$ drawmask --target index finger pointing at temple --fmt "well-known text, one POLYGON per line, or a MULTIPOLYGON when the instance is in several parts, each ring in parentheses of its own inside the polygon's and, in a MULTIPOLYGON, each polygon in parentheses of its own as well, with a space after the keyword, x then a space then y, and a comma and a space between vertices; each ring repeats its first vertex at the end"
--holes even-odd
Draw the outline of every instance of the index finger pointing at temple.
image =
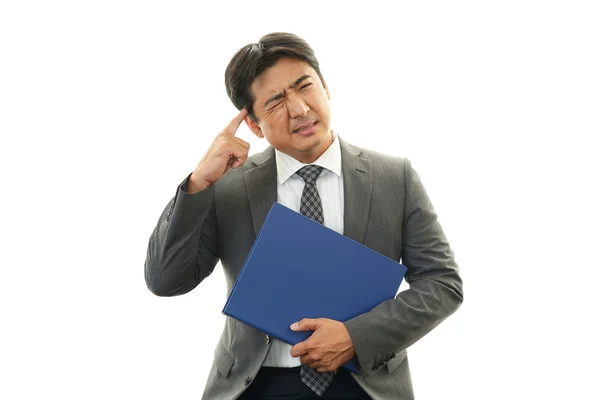
POLYGON ((248 113, 246 109, 247 108, 242 108, 236 117, 235 116, 223 131, 222 133, 227 135, 230 136, 235 136, 237 130, 244 119, 248 113))

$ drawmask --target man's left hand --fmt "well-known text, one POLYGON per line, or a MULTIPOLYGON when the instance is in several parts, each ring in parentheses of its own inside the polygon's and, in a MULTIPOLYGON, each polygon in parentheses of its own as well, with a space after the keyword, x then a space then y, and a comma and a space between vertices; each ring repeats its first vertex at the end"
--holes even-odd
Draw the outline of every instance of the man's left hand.
POLYGON ((355 355, 354 347, 349 334, 344 324, 341 322, 325 318, 310 319, 306 318, 293 324, 289 327, 294 331, 304 331, 311 330, 315 332, 307 339, 293 346, 290 353, 292 357, 300 357, 301 363, 309 366, 321 372, 333 372, 352 359, 355 355))

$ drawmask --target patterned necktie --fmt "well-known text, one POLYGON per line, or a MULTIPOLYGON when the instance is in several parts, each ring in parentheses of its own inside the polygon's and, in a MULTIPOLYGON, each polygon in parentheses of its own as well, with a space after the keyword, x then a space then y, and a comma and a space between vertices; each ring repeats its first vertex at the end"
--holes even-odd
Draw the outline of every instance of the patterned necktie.
MULTIPOLYGON (((305 184, 301 199, 300 210, 300 214, 312 219, 322 224, 324 221, 321 200, 315 185, 318 177, 324 168, 314 165, 308 165, 295 172, 304 180, 305 184)), ((334 379, 334 373, 320 373, 315 369, 303 364, 301 367, 301 379, 308 387, 321 397, 325 391, 334 379)))

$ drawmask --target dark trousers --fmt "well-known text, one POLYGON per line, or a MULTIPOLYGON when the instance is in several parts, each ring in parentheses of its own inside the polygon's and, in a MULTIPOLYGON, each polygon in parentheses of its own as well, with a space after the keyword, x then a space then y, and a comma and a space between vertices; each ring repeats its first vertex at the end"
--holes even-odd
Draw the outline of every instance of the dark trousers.
POLYGON ((321 398, 303 383, 300 376, 300 367, 292 368, 284 368, 262 367, 254 380, 248 388, 238 400, 273 400, 277 399, 296 400, 372 400, 355 381, 347 370, 341 368, 335 376, 333 381, 321 398))

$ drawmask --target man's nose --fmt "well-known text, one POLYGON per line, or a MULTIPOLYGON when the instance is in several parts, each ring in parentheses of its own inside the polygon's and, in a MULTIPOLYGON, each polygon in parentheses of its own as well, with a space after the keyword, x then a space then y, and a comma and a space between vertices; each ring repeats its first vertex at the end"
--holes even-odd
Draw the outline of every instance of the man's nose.
POLYGON ((287 103, 288 111, 291 118, 296 118, 301 117, 305 117, 310 109, 307 104, 301 96, 296 94, 290 94, 287 98, 287 103))

